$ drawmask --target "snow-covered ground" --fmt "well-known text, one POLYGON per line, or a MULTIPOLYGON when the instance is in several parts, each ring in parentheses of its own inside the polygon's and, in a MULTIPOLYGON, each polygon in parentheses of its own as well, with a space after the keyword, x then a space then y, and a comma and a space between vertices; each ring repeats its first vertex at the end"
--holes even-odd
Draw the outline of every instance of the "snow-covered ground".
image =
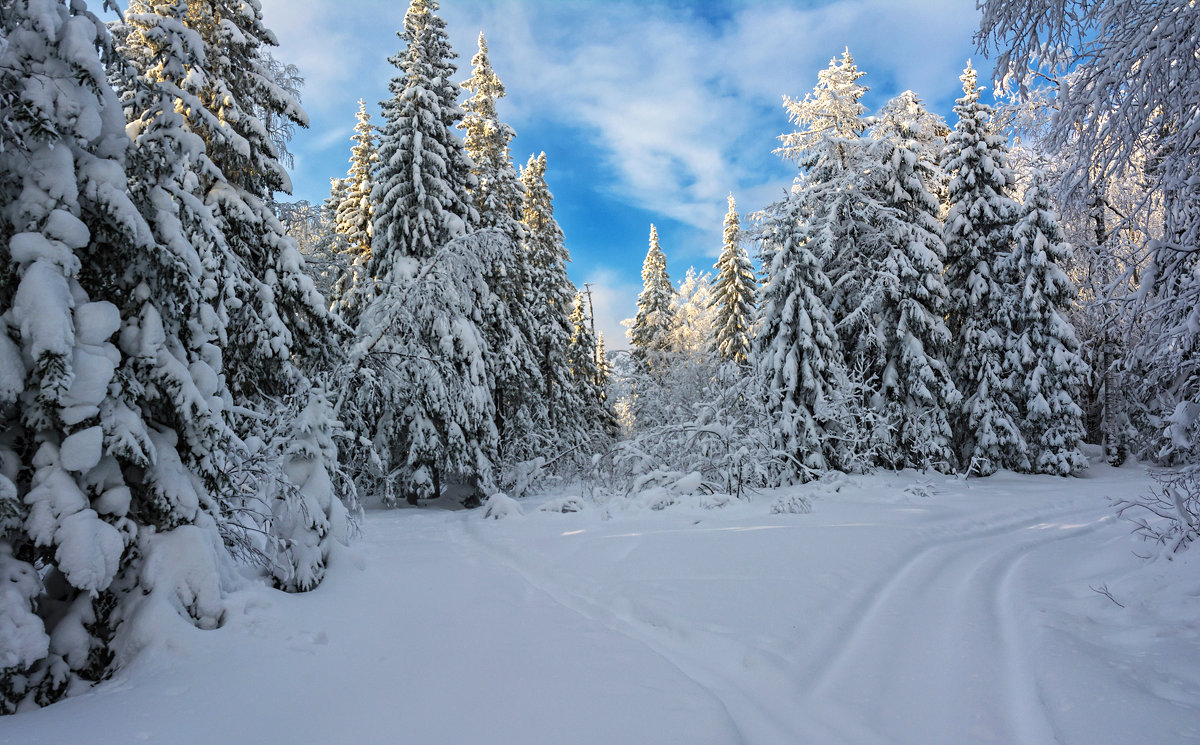
POLYGON ((1192 555, 1146 562, 1132 553, 1149 551, 1112 512, 1110 499, 1147 489, 1145 470, 1097 465, 1082 479, 1001 475, 970 481, 911 473, 844 478, 803 488, 814 504, 812 514, 773 514, 774 493, 716 507, 709 497, 654 510, 614 501, 566 514, 538 509, 557 504, 549 498, 524 499, 504 520, 485 520, 484 510, 400 509, 368 512, 361 541, 339 554, 325 583, 311 594, 289 595, 254 587, 234 594, 223 628, 204 632, 181 627, 112 681, 51 707, 0 719, 0 743, 229 743, 470 744, 853 744, 1076 743, 1083 745, 1200 742, 1200 561, 1192 555))

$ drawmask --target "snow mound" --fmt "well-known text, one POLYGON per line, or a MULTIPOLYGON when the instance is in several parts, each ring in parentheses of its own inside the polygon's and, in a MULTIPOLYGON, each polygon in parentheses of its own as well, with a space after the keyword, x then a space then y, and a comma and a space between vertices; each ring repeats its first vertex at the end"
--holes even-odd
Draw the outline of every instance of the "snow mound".
POLYGON ((806 514, 810 513, 812 509, 810 500, 802 494, 796 493, 792 493, 780 497, 772 506, 770 510, 771 514, 806 514))
POLYGON ((574 513, 583 511, 585 507, 584 501, 578 497, 571 496, 553 499, 541 505, 538 509, 543 512, 560 513, 574 513))
POLYGON ((519 516, 524 513, 517 501, 501 492, 497 492, 489 497, 484 505, 484 518, 497 520, 515 516, 519 516))

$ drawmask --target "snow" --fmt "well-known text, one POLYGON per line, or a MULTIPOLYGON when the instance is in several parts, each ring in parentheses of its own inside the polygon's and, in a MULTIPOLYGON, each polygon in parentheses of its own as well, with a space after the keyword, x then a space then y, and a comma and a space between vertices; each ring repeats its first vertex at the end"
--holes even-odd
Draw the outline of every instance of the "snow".
MULTIPOLYGON (((496 522, 479 510, 427 508, 368 511, 359 544, 335 548, 325 582, 309 594, 289 595, 250 585, 229 594, 219 629, 201 632, 184 623, 116 675, 87 694, 4 719, 0 744, 72 742, 85 730, 91 743, 328 742, 563 743, 914 743, 1200 743, 1200 630, 1195 552, 1149 562, 1133 554, 1147 549, 1113 513, 1110 499, 1146 491, 1150 481, 1140 465, 1117 469, 1096 462, 1083 480, 1001 473, 983 480, 911 472, 837 478, 741 500, 685 499, 656 512, 620 499, 594 501, 563 493, 521 500, 523 508, 496 522), (791 495, 812 502, 810 514, 773 514, 771 507, 791 495), (299 713, 297 701, 323 701, 319 717, 299 713), (588 504, 579 511, 562 510, 567 501, 588 504)), ((172 589, 200 583, 174 610, 204 604, 211 616, 216 576, 188 577, 186 571, 172 589)), ((201 532, 172 532, 202 553, 201 532)))

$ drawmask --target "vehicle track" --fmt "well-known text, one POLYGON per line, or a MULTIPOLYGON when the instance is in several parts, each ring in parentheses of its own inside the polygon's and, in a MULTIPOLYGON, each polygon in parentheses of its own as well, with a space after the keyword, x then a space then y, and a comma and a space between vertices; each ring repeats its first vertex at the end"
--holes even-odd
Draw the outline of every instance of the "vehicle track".
POLYGON ((815 636, 792 646, 786 655, 747 643, 749 638, 688 625, 688 619, 662 619, 641 611, 626 599, 581 590, 492 538, 486 530, 468 520, 455 521, 462 533, 453 537, 467 550, 482 551, 566 608, 646 646, 719 700, 746 743, 766 745, 802 743, 992 742, 1039 744, 1056 742, 1055 728, 1043 706, 1013 604, 1021 562, 1042 547, 1089 533, 1105 523, 1104 507, 1063 499, 1044 508, 947 518, 917 531, 913 548, 849 598, 815 636), (952 711, 904 713, 905 686, 921 686, 921 696, 956 703, 952 711), (996 653, 995 665, 987 670, 979 657, 981 641, 996 653))

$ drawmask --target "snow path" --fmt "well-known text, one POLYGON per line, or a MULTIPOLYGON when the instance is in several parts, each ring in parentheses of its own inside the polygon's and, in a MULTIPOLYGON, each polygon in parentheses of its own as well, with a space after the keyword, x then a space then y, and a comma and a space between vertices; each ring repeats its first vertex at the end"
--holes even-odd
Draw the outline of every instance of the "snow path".
POLYGON ((167 643, 103 686, 49 708, 0 719, 0 745, 253 742, 259 745, 312 743, 411 744, 882 745, 1200 743, 1200 581, 1184 562, 1142 563, 1125 525, 1112 517, 1108 498, 1146 488, 1142 470, 1097 467, 1088 479, 1066 480, 1005 475, 970 482, 905 474, 843 479, 838 490, 817 484, 812 515, 770 515, 771 495, 710 510, 694 501, 654 512, 615 502, 564 515, 535 509, 548 500, 522 501, 524 514, 487 522, 480 511, 402 510, 371 512, 357 547, 341 553, 326 582, 312 594, 291 596, 255 588, 234 594, 226 624, 218 631, 164 630, 167 643), (1125 609, 1089 589, 1107 584, 1125 609))

